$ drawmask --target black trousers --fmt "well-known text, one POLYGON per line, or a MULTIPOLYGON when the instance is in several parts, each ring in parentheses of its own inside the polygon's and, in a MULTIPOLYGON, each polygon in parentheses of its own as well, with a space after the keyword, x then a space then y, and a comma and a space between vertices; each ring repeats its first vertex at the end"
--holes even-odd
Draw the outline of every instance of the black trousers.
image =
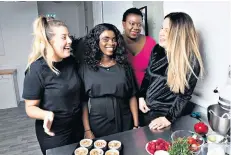
POLYGON ((43 154, 46 155, 46 150, 49 149, 78 142, 84 137, 84 132, 83 127, 81 114, 80 116, 79 114, 72 117, 66 118, 62 118, 55 116, 52 126, 51 131, 55 132, 55 136, 50 136, 45 133, 43 127, 43 121, 41 120, 36 120, 35 127, 36 131, 36 135, 41 149, 43 154))

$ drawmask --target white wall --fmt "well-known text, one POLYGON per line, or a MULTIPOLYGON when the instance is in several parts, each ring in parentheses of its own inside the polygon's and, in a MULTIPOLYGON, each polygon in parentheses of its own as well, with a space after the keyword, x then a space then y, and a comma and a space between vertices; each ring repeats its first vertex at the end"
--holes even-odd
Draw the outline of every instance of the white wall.
POLYGON ((92 29, 94 24, 93 15, 93 6, 91 1, 86 1, 84 2, 85 12, 85 16, 86 20, 85 18, 85 24, 88 28, 88 32, 92 29))
POLYGON ((149 35, 152 36, 158 43, 158 38, 159 32, 162 26, 162 24, 164 17, 163 6, 163 2, 161 1, 133 1, 133 6, 137 8, 140 8, 144 6, 147 6, 147 17, 148 23, 149 35))
POLYGON ((4 45, 5 53, 3 56, 0 56, 0 69, 7 68, 16 68, 18 73, 17 77, 18 81, 20 96, 21 97, 23 87, 24 73, 25 68, 27 63, 27 59, 30 52, 31 52, 32 34, 32 23, 34 20, 38 15, 37 7, 37 3, 35 2, 0 2, 0 23, 2 31, 2 36, 4 41, 4 45))
POLYGON ((128 9, 134 6, 132 1, 122 1, 124 2, 118 1, 103 1, 103 22, 106 23, 110 23, 116 26, 121 32, 121 33, 123 32, 122 21, 123 13, 128 9))
MULTIPOLYGON (((79 25, 75 26, 73 26, 73 30, 74 30, 78 29, 79 31, 79 35, 75 35, 78 37, 82 37, 86 35, 86 32, 85 25, 86 27, 85 22, 85 12, 84 7, 85 9, 84 4, 84 2, 82 1, 78 1, 76 2, 80 3, 77 8, 78 12, 77 11, 78 18, 73 20, 76 20, 79 22, 79 25)), ((66 17, 70 20, 72 20, 70 17, 66 17)), ((69 8, 70 10, 73 8, 69 8)))
POLYGON ((122 21, 123 13, 128 9, 133 7, 140 8, 144 6, 147 6, 147 8, 148 16, 147 14, 148 19, 148 23, 149 35, 153 37, 157 42, 158 40, 158 35, 160 28, 161 28, 164 16, 163 9, 163 2, 161 1, 122 1, 124 2, 118 1, 103 1, 103 6, 102 10, 103 16, 103 20, 101 21, 113 24, 121 31, 121 34, 123 32, 122 21))
POLYGON ((3 40, 2 32, 1 23, 0 25, 0 55, 4 55, 5 53, 4 45, 3 40))
POLYGON ((217 87, 223 88, 227 80, 228 74, 228 65, 231 64, 231 46, 230 42, 231 40, 230 35, 231 29, 230 16, 231 5, 229 1, 213 2, 204 1, 198 2, 182 1, 174 2, 166 1, 162 2, 158 1, 154 2, 134 1, 132 3, 127 1, 121 2, 115 2, 103 1, 103 22, 111 23, 118 27, 122 33, 122 28, 121 19, 123 14, 126 9, 133 7, 137 7, 148 6, 148 15, 149 29, 150 35, 158 41, 158 32, 161 27, 164 16, 170 12, 181 11, 188 13, 192 18, 201 39, 200 48, 203 58, 205 70, 205 74, 203 80, 199 80, 193 96, 192 101, 200 105, 205 108, 211 104, 216 104, 218 100, 218 95, 213 94, 213 90, 217 87))
POLYGON ((192 102, 195 102, 203 107, 206 107, 210 104, 216 104, 218 100, 218 96, 213 93, 213 91, 217 86, 221 88, 224 87, 227 80, 228 74, 228 65, 231 64, 231 41, 230 34, 231 30, 230 17, 230 10, 231 12, 230 2, 226 1, 214 2, 210 2, 164 2, 164 15, 169 14, 167 13, 178 11, 182 11, 188 13, 192 18, 194 22, 196 28, 199 33, 201 42, 201 50, 205 66, 205 76, 203 80, 199 81, 195 91, 200 96, 193 96, 192 102))
POLYGON ((1 52, 0 57, 0 69, 16 68, 18 73, 17 75, 20 97, 22 101, 23 82, 24 78, 24 73, 27 62, 28 56, 31 51, 31 46, 33 37, 32 34, 33 31, 32 26, 33 21, 38 17, 38 12, 45 15, 47 13, 56 13, 57 17, 66 22, 69 28, 71 34, 75 34, 77 37, 85 35, 85 27, 84 6, 84 2, 61 2, 63 3, 43 2, 35 2, 0 2, 0 25, 2 36, 3 42, 0 38, 1 43, 1 47, 4 47, 4 52, 5 53, 1 52))
POLYGON ((103 6, 103 2, 101 1, 93 1, 92 3, 93 17, 94 22, 93 20, 93 26, 97 26, 95 25, 99 24, 103 22, 103 8, 102 10, 103 6))
POLYGON ((58 2, 48 1, 39 1, 38 4, 38 11, 39 15, 45 15, 48 13, 54 13, 56 14, 56 18, 65 22, 67 25, 71 34, 71 35, 75 35, 77 37, 84 36, 85 34, 85 21, 84 6, 84 2, 78 1, 77 2, 71 1, 62 1, 58 2))

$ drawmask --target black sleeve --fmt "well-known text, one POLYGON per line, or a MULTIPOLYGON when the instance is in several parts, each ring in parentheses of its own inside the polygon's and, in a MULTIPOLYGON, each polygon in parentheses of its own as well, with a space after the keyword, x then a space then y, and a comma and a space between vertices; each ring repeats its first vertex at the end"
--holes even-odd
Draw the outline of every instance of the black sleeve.
POLYGON ((30 68, 26 71, 24 81, 23 89, 23 93, 22 97, 25 99, 30 100, 40 100, 42 97, 43 89, 44 91, 43 82, 41 76, 41 72, 40 68, 41 68, 40 64, 36 62, 35 62, 31 64, 30 68))
POLYGON ((156 50, 158 47, 158 45, 156 45, 153 49, 151 55, 148 66, 145 73, 144 77, 142 81, 138 95, 138 97, 141 97, 146 98, 146 93, 148 88, 150 84, 151 77, 148 71, 152 64, 153 63, 155 62, 156 56, 156 50))
POLYGON ((84 72, 87 66, 85 64, 81 64, 78 69, 78 73, 80 77, 81 81, 81 98, 80 99, 82 103, 88 102, 89 98, 85 88, 85 82, 84 78, 85 74, 84 73, 86 72, 84 72))
POLYGON ((134 72, 131 66, 129 64, 128 69, 128 77, 129 87, 130 97, 132 97, 136 95, 138 91, 138 86, 135 80, 135 77, 134 72))
MULTIPOLYGON (((193 92, 197 82, 197 78, 191 72, 189 80, 189 88, 186 87, 185 89, 185 93, 183 94, 179 93, 173 104, 173 105, 169 110, 166 116, 165 117, 171 122, 173 122, 182 115, 183 111, 185 108, 187 104, 191 98, 191 96, 193 92)), ((200 73, 200 68, 199 64, 197 60, 195 60, 194 64, 192 68, 193 68, 194 72, 196 75, 198 77, 200 73)))

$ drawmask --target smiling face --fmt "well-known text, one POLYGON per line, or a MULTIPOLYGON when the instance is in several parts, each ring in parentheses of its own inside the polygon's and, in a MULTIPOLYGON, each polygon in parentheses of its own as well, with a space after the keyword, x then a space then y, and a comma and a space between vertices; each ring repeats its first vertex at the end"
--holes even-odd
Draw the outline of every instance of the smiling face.
POLYGON ((126 17, 126 21, 123 21, 123 26, 125 35, 129 38, 131 39, 135 39, 138 38, 139 34, 140 35, 142 28, 142 17, 139 15, 134 14, 130 14, 126 17))
POLYGON ((170 22, 169 18, 165 18, 163 22, 163 24, 162 28, 159 33, 159 45, 164 48, 166 49, 168 42, 168 38, 170 27, 170 22))
POLYGON ((100 49, 103 53, 104 55, 111 56, 113 55, 115 48, 116 50, 117 42, 116 37, 114 32, 110 30, 107 30, 103 31, 99 37, 100 38, 99 45, 100 49))
POLYGON ((70 49, 72 41, 69 36, 69 33, 67 28, 63 26, 59 26, 61 27, 53 27, 52 29, 54 33, 54 36, 52 38, 50 42, 54 50, 54 58, 57 60, 59 60, 70 56, 70 50, 72 49, 70 49))

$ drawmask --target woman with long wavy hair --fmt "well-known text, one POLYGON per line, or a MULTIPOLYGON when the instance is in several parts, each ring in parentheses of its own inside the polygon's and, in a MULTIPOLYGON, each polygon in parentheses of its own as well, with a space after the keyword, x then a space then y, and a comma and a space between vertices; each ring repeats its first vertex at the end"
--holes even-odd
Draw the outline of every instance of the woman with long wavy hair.
POLYGON ((35 127, 36 131, 36 135, 43 154, 45 155, 47 149, 49 149, 77 142, 83 137, 83 129, 82 127, 80 99, 81 81, 77 73, 76 63, 74 59, 70 54, 71 41, 67 27, 62 21, 51 19, 41 16, 34 21, 34 35, 33 50, 29 58, 24 81, 23 96, 26 105, 25 107, 27 115, 31 118, 36 119, 35 127))
POLYGON ((168 126, 181 116, 183 111, 191 97, 197 81, 199 74, 203 72, 203 68, 202 59, 199 50, 199 43, 198 38, 192 19, 188 14, 181 12, 174 12, 165 16, 162 29, 160 30, 159 37, 159 43, 154 47, 150 61, 139 93, 139 107, 143 113, 143 125, 148 125, 152 129, 161 129, 168 126))
POLYGON ((103 23, 94 27, 84 39, 85 44, 84 63, 80 68, 79 72, 85 85, 85 103, 83 106, 83 121, 85 132, 85 137, 88 138, 100 137, 120 132, 138 127, 138 110, 137 101, 135 96, 137 88, 133 73, 128 62, 123 37, 117 28, 111 24, 103 23))

